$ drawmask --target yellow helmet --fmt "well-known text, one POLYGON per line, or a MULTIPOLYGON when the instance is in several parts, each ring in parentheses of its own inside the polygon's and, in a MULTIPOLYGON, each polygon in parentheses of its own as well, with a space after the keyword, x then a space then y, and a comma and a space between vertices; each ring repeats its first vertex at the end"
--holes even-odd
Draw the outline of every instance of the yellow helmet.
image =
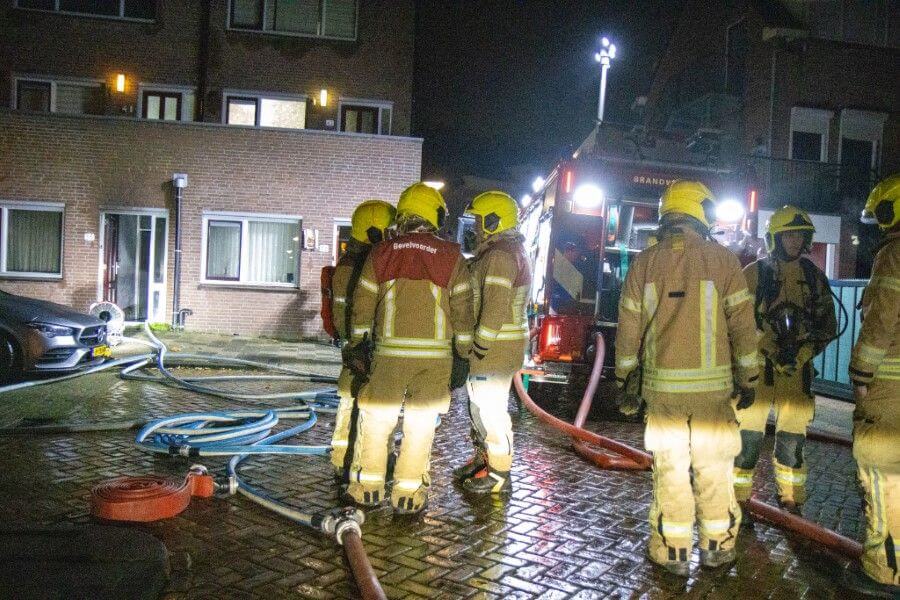
POLYGON ((351 237, 360 242, 370 244, 378 243, 386 238, 386 230, 393 225, 396 210, 390 203, 380 200, 366 200, 356 207, 351 218, 351 237))
POLYGON ((397 217, 418 216, 439 230, 443 226, 447 213, 447 207, 443 198, 439 191, 420 182, 407 187, 401 194, 397 206, 397 217))
POLYGON ((767 251, 771 254, 775 249, 775 235, 789 231, 804 231, 809 232, 809 240, 805 249, 808 253, 812 239, 812 235, 816 230, 807 212, 794 206, 786 205, 773 212, 766 225, 767 229, 765 238, 767 251))
POLYGON ((659 214, 660 218, 667 214, 679 213, 695 218, 708 228, 712 226, 715 218, 716 199, 707 186, 698 181, 678 180, 669 185, 663 193, 660 202, 659 214))
POLYGON ((886 230, 891 229, 900 223, 900 172, 887 177, 877 184, 870 194, 862 213, 861 222, 868 224, 878 224, 881 229, 886 230))
POLYGON ((518 205, 512 197, 501 191, 489 191, 476 196, 465 210, 466 214, 482 216, 482 228, 486 234, 491 235, 514 228, 518 225, 518 205))

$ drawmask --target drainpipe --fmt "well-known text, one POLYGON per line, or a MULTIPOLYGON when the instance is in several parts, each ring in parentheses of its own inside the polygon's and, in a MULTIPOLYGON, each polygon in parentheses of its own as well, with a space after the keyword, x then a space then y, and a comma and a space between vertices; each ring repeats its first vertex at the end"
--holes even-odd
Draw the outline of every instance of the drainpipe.
POLYGON ((174 262, 173 305, 172 324, 173 328, 183 328, 184 324, 180 304, 180 285, 182 249, 181 240, 181 219, 183 191, 187 186, 188 182, 188 175, 183 173, 177 173, 173 175, 172 183, 175 191, 175 239, 174 262))
POLYGON ((198 61, 198 80, 197 101, 195 109, 195 119, 198 121, 205 121, 206 117, 206 97, 208 89, 209 59, 210 35, 211 0, 203 0, 199 36, 198 61))

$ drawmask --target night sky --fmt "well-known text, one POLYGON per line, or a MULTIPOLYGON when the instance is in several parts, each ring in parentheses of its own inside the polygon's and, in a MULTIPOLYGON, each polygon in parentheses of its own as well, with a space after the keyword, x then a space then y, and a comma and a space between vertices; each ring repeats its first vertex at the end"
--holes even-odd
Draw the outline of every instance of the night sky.
POLYGON ((599 1, 571 0, 491 0, 443 1, 421 0, 418 9, 414 103, 414 135, 424 137, 423 174, 427 177, 474 175, 498 179, 522 177, 522 171, 545 172, 559 158, 572 151, 595 126, 600 66, 592 59, 602 33, 611 38, 618 46, 618 55, 611 68, 608 82, 606 116, 607 121, 624 122, 635 119, 629 108, 635 97, 645 93, 660 53, 665 49, 678 3, 674 1, 621 0, 599 1))

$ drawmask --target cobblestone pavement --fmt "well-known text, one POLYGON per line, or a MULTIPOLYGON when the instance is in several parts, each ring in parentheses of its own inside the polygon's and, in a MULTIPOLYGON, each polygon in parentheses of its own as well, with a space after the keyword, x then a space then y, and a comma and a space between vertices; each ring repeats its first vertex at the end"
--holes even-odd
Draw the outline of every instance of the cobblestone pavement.
MULTIPOLYGON (((422 518, 396 517, 385 507, 369 513, 363 540, 389 598, 675 598, 847 598, 835 582, 843 563, 811 551, 810 546, 759 523, 738 540, 739 560, 732 568, 708 571, 696 567, 687 583, 656 570, 644 557, 651 486, 650 474, 602 471, 584 462, 569 450, 569 443, 510 402, 518 446, 513 472, 514 491, 509 501, 466 500, 452 484, 448 472, 469 454, 465 407, 455 404, 438 429, 432 466, 433 479, 429 507, 422 518)), ((167 595, 172 598, 237 598, 262 597, 353 598, 357 594, 340 551, 329 539, 294 525, 239 496, 231 499, 194 499, 188 509, 176 518, 139 527, 161 539, 173 554, 191 557, 173 572, 167 595)), ((156 473, 183 475, 189 464, 178 459, 148 455, 133 448, 133 432, 0 436, 1 522, 30 524, 89 523, 88 496, 91 485, 118 475, 156 473)), ((0 426, 39 422, 119 421, 234 406, 223 401, 150 383, 125 382, 108 372, 77 380, 0 396, 0 426)), ((861 532, 861 503, 849 449, 809 442, 810 494, 805 516, 856 539, 861 532)), ((266 457, 247 461, 244 478, 303 508, 329 508, 336 502, 327 457, 266 457)), ((321 373, 336 373, 338 353, 327 346, 196 335, 168 336, 173 349, 209 351, 306 368, 321 373)), ((634 423, 589 422, 589 427, 640 446, 642 428, 634 423)), ((297 443, 328 443, 332 420, 327 414, 313 430, 299 437, 297 443)), ((769 459, 761 464, 759 496, 771 499, 774 489, 769 459)), ((544 403, 555 413, 570 419, 575 405, 564 398, 547 398, 544 403)), ((847 410, 839 405, 827 405, 832 429, 847 421, 847 410)), ((224 460, 206 460, 211 469, 223 466, 224 460)))

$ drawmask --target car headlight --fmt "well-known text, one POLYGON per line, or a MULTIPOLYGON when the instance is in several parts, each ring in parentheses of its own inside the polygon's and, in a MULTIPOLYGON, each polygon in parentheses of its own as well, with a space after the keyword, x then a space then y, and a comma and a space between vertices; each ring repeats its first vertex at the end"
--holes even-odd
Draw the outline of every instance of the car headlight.
POLYGON ((74 335, 75 330, 73 328, 49 324, 47 323, 32 323, 27 326, 39 332, 43 335, 48 338, 71 336, 74 335))

